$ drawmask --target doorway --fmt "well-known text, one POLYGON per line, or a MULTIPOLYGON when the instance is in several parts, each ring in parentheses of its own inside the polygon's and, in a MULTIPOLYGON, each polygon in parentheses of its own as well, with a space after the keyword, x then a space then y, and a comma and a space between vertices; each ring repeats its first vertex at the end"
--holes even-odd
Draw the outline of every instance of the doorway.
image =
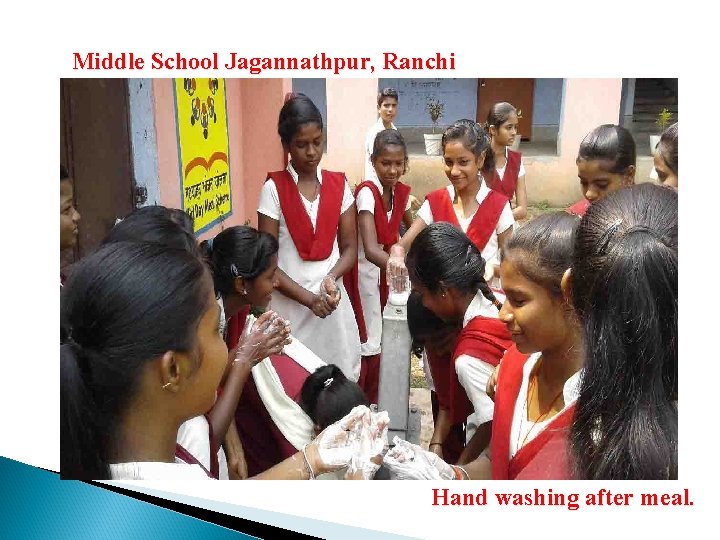
POLYGON ((74 189, 75 206, 81 215, 78 239, 74 252, 61 262, 61 266, 66 266, 95 249, 119 217, 123 217, 134 209, 134 188, 128 112, 128 87, 126 79, 60 79, 60 161, 69 171, 74 189))

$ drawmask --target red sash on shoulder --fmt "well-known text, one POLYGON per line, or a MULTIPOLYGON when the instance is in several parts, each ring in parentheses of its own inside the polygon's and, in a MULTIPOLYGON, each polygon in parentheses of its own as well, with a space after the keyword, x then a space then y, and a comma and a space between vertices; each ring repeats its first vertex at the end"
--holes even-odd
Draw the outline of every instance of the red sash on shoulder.
POLYGON ((395 185, 393 196, 393 210, 390 219, 387 218, 387 209, 381 194, 376 184, 371 181, 364 181, 355 188, 355 198, 362 189, 366 187, 370 189, 373 195, 375 203, 374 214, 375 225, 378 243, 383 244, 386 251, 398 240, 400 225, 411 190, 410 186, 400 182, 395 185))
MULTIPOLYGON (((411 190, 410 186, 399 182, 395 186, 393 196, 393 209, 390 219, 387 218, 387 210, 382 197, 376 184, 370 181, 364 181, 356 187, 355 198, 359 194, 360 190, 367 186, 371 191, 375 200, 374 215, 374 220, 377 238, 378 242, 383 245, 383 249, 388 252, 393 244, 398 241, 400 225, 411 190)), ((365 323, 360 302, 358 268, 357 263, 352 270, 344 275, 344 284, 354 308, 359 329, 362 321, 361 342, 367 341, 365 323), (353 301, 353 293, 357 289, 358 309, 353 301)), ((380 278, 379 283, 381 307, 384 308, 389 294, 389 290, 386 280, 385 269, 380 269, 380 278)))
POLYGON ((491 189, 498 191, 510 199, 515 195, 521 162, 521 153, 508 149, 507 163, 503 175, 502 180, 495 168, 491 181, 484 175, 486 182, 491 189))
POLYGON ((510 461, 509 457, 511 432, 515 406, 522 385, 524 365, 530 357, 519 352, 513 345, 502 360, 502 365, 496 391, 491 445, 492 467, 492 479, 571 479, 569 462, 568 437, 575 405, 569 407, 554 417, 551 421, 538 435, 519 450, 510 461))
MULTIPOLYGON (((248 468, 248 475, 253 476, 268 469, 297 452, 293 445, 287 440, 272 419, 257 390, 254 380, 251 376, 246 382, 239 400, 235 415, 236 426, 242 443, 248 468)), ((298 401, 299 393, 305 380, 309 374, 305 369, 287 355, 282 354, 269 357, 278 375, 285 391, 293 400, 298 401)), ((242 318, 242 326, 239 321, 241 313, 237 317, 240 335, 244 326, 246 313, 242 318)), ((225 340, 229 347, 234 347, 237 343, 237 337, 234 342, 229 339, 225 340)))
POLYGON ((583 217, 590 205, 590 203, 587 199, 583 198, 566 209, 566 212, 583 217))
MULTIPOLYGON (((468 355, 482 360, 496 367, 506 351, 512 344, 510 335, 505 324, 498 319, 480 316, 476 316, 460 331, 452 357, 454 366, 455 361, 462 355, 468 355)), ((464 422, 469 414, 473 414, 473 406, 465 390, 460 383, 454 368, 452 372, 454 381, 450 388, 450 407, 452 423, 464 422)))
MULTIPOLYGON (((497 191, 491 190, 479 206, 469 225, 466 234, 477 248, 482 251, 495 230, 502 211, 507 203, 509 198, 497 191)), ((460 225, 447 189, 441 188, 430 193, 425 197, 429 202, 434 221, 451 223, 460 229, 460 225)))
POLYGON ((225 339, 228 349, 234 348, 238 343, 240 336, 241 336, 245 326, 247 317, 250 311, 250 305, 248 305, 243 308, 235 315, 226 320, 226 334, 225 339))
POLYGON ((318 196, 320 197, 316 226, 315 230, 301 200, 301 196, 296 183, 288 171, 268 172, 268 179, 272 179, 276 186, 282 211, 291 237, 301 258, 306 261, 317 261, 327 259, 331 254, 337 235, 342 201, 345 185, 345 177, 344 173, 321 170, 322 180, 318 196))

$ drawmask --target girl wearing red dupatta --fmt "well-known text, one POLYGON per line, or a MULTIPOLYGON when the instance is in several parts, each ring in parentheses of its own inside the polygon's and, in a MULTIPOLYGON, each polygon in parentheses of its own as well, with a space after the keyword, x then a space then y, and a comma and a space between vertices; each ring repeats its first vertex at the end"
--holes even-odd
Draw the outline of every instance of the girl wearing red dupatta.
POLYGON ((352 305, 341 278, 353 268, 357 259, 357 237, 354 199, 343 173, 320 170, 319 164, 322 157, 324 140, 322 116, 310 99, 300 93, 288 100, 280 111, 278 130, 285 152, 291 156, 286 170, 271 172, 261 191, 258 213, 258 229, 276 237, 279 245, 278 262, 278 289, 273 293, 269 308, 291 323, 293 335, 321 359, 338 365, 350 380, 357 381, 360 374, 360 335, 352 305))
POLYGON ((515 198, 515 207, 512 212, 515 220, 521 220, 527 218, 527 196, 525 180, 525 170, 522 160, 521 153, 509 148, 519 136, 518 131, 519 116, 517 110, 509 102, 495 103, 490 109, 485 126, 492 138, 491 145, 495 163, 495 170, 488 173, 483 174, 485 181, 489 187, 504 194, 511 201, 515 198))
POLYGON ((406 280, 405 254, 414 240, 424 228, 435 222, 448 222, 467 234, 486 262, 484 279, 499 289, 497 278, 501 247, 512 232, 514 220, 507 196, 480 183, 479 172, 495 172, 494 158, 490 145, 490 138, 482 127, 469 120, 460 120, 446 130, 442 140, 445 169, 450 185, 428 194, 411 227, 399 242, 391 247, 388 263, 388 278, 396 282, 396 287, 401 291, 406 280))
POLYGON ((487 382, 506 350, 511 344, 510 336, 504 324, 497 318, 500 305, 482 276, 485 264, 477 248, 466 235, 449 223, 434 223, 423 230, 417 237, 408 255, 408 268, 414 291, 422 296, 422 304, 443 321, 458 323, 461 327, 450 360, 441 374, 432 373, 440 394, 445 394, 450 426, 465 422, 470 414, 474 414, 478 427, 459 458, 460 463, 471 462, 489 443, 494 404, 486 392, 487 382))
POLYGON ((358 323, 366 328, 366 338, 361 345, 362 363, 359 383, 370 403, 377 403, 379 378, 382 329, 382 312, 388 297, 388 287, 385 274, 389 248, 398 241, 401 221, 408 227, 413 223, 410 208, 410 187, 399 180, 406 170, 408 158, 405 142, 398 131, 389 128, 377 134, 373 143, 372 160, 376 173, 375 177, 367 180, 358 185, 355 191, 359 230, 358 262, 352 273, 345 274, 345 286, 349 293, 357 289, 360 301, 358 323))
POLYGON ((566 479, 573 477, 569 438, 581 376, 582 349, 581 332, 569 299, 570 282, 568 269, 571 265, 575 232, 579 219, 563 212, 540 216, 512 234, 506 246, 501 272, 506 298, 499 315, 511 335, 514 344, 503 357, 495 393, 495 402, 490 450, 471 462, 461 466, 458 478, 482 479, 566 479))

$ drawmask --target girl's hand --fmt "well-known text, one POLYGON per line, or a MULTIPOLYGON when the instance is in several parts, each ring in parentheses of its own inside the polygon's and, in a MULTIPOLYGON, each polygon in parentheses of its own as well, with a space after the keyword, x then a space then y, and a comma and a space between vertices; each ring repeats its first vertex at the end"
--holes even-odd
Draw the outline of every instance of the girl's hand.
POLYGON ((333 310, 326 300, 323 299, 321 295, 312 295, 313 297, 312 302, 307 306, 316 316, 320 318, 324 318, 331 314, 333 310))
POLYGON ((373 479, 383 462, 383 457, 382 454, 374 457, 362 468, 355 468, 351 466, 347 469, 344 479, 347 480, 369 480, 373 479))
POLYGON ((248 474, 244 451, 237 430, 234 420, 229 425, 223 445, 227 459, 229 479, 234 480, 241 480, 247 478, 248 474))
POLYGON ((356 407, 342 419, 330 425, 313 440, 307 447, 308 459, 316 475, 334 471, 349 465, 357 448, 357 432, 362 429, 363 422, 370 422, 370 410, 367 406, 361 405, 356 407))
POLYGON ((439 458, 443 459, 443 448, 441 444, 436 444, 430 443, 429 447, 429 451, 433 453, 439 457, 439 458))
POLYGON ((271 355, 280 353, 285 345, 291 342, 289 324, 272 311, 268 311, 257 319, 250 333, 240 339, 234 361, 253 366, 271 355))
POLYGON ((340 292, 335 279, 329 275, 322 280, 320 287, 320 296, 334 312, 340 301, 340 292))
POLYGON ((393 441, 395 445, 385 456, 383 463, 389 470, 391 479, 406 480, 451 480, 455 478, 455 470, 438 456, 431 452, 423 450, 420 446, 405 441, 396 436, 393 441))
POLYGON ((383 463, 383 454, 387 448, 387 433, 389 425, 389 415, 385 410, 377 413, 371 413, 363 417, 359 430, 356 434, 356 447, 350 464, 345 475, 345 479, 358 479, 371 480, 383 463))
POLYGON ((403 247, 395 243, 391 248, 389 253, 389 257, 386 270, 387 283, 394 292, 404 292, 408 278, 408 272, 405 263, 405 251, 403 247))
POLYGON ((231 456, 227 455, 229 479, 232 480, 242 480, 248 477, 247 463, 246 462, 242 446, 239 446, 236 453, 231 456))

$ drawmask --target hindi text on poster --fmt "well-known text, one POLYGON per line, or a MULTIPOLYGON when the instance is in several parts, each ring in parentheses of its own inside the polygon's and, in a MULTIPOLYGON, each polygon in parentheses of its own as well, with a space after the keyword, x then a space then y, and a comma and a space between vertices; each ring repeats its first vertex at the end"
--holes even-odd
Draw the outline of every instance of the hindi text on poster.
POLYGON ((229 216, 232 212, 228 152, 228 138, 224 79, 210 78, 175 79, 176 115, 183 208, 194 220, 195 232, 206 230, 219 221, 229 216))

